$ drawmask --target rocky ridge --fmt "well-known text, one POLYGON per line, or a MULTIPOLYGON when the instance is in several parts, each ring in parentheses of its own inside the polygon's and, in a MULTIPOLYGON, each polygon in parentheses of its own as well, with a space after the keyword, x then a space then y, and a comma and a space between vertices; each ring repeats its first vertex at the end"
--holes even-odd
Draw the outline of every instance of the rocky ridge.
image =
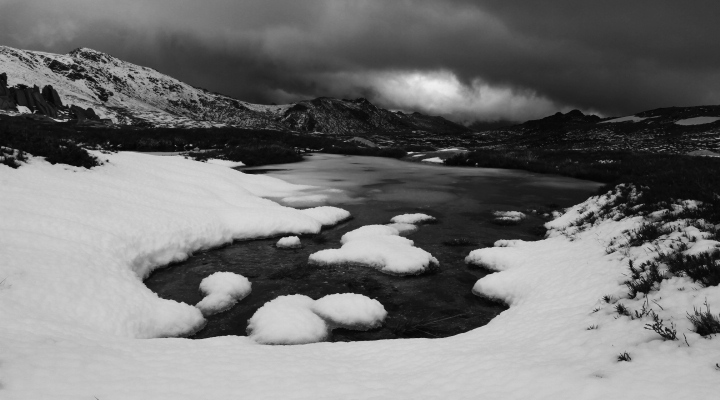
POLYGON ((136 65, 92 49, 79 48, 65 55, 23 50, 0 46, 0 72, 6 72, 11 84, 30 86, 40 84, 50 85, 58 94, 72 103, 84 108, 93 108, 100 118, 106 118, 118 124, 158 127, 213 127, 232 126, 244 128, 288 130, 303 132, 321 132, 327 134, 408 133, 419 131, 442 134, 461 134, 470 132, 465 127, 439 117, 431 117, 416 113, 408 114, 378 108, 365 99, 349 100, 322 98, 283 105, 262 105, 250 103, 192 86, 147 67, 136 65))

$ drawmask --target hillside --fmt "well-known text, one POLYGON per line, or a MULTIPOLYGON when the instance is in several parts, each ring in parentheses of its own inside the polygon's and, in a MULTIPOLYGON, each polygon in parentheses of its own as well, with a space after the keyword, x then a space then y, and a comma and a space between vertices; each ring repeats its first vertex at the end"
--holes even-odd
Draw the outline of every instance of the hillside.
POLYGON ((559 113, 542 119, 529 121, 517 125, 481 132, 474 135, 473 146, 486 148, 606 150, 648 151, 658 153, 686 153, 701 150, 720 151, 720 106, 698 106, 694 107, 674 107, 654 109, 629 116, 602 119, 594 115, 586 115, 576 109, 565 114, 559 113))
POLYGON ((152 127, 209 127, 232 126, 241 128, 286 130, 332 134, 409 133, 420 131, 442 134, 460 134, 470 132, 467 128, 439 117, 394 112, 376 107, 365 99, 349 100, 322 98, 283 105, 262 105, 254 104, 192 86, 147 67, 136 65, 92 49, 80 48, 63 55, 23 50, 0 46, 0 73, 7 72, 8 86, 21 85, 51 85, 65 103, 93 109, 100 118, 107 118, 116 123, 152 127))

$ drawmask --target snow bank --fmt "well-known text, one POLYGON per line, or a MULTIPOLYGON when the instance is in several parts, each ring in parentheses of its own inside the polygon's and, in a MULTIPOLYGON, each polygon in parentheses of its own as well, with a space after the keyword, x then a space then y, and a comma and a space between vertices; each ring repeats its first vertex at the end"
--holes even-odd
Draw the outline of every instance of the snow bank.
MULTIPOLYGON (((313 214, 281 206, 258 196, 287 196, 307 188, 265 176, 248 175, 228 168, 175 157, 160 157, 128 152, 109 154, 92 152, 106 163, 90 170, 59 164, 51 165, 40 158, 33 158, 17 170, 1 165, 0 224, 0 279, 13 288, 2 292, 1 312, 5 320, 27 321, 26 314, 39 321, 59 321, 67 331, 96 332, 126 337, 143 338, 184 335, 197 329, 205 323, 200 311, 193 306, 160 298, 144 286, 142 281, 154 268, 185 259, 191 252, 220 245, 233 240, 319 232, 329 218, 314 219, 313 214)), ((323 214, 346 215, 345 211, 328 208, 323 214)))
POLYGON ((429 215, 420 213, 416 213, 414 214, 405 214, 396 216, 391 219, 391 222, 396 223, 417 224, 425 222, 429 222, 437 220, 435 218, 429 215))
POLYGON ((267 303, 257 310, 248 322, 247 330, 249 338, 260 344, 282 345, 291 345, 312 343, 326 340, 332 329, 339 327, 350 329, 363 330, 371 329, 381 325, 387 314, 383 306, 378 301, 359 294, 349 293, 327 295, 316 301, 305 295, 291 295, 281 296, 267 303))
POLYGON ((696 125, 712 123, 720 120, 720 117, 712 117, 705 116, 701 117, 697 117, 679 120, 674 123, 680 125, 696 125))
MULTIPOLYGON (((665 340, 645 327, 649 320, 620 316, 613 310, 625 292, 629 259, 639 263, 680 239, 693 252, 695 243, 707 250, 709 243, 671 235, 659 238, 655 244, 629 248, 608 247, 627 229, 636 229, 644 220, 638 217, 599 220, 580 229, 573 223, 607 201, 601 196, 572 208, 549 224, 549 238, 534 242, 506 242, 487 250, 503 270, 486 276, 475 284, 474 291, 509 302, 512 306, 483 327, 450 338, 314 344, 285 347, 258 346, 251 338, 234 336, 197 340, 171 338, 148 340, 131 339, 187 331, 187 326, 202 319, 197 308, 160 299, 145 288, 133 270, 134 260, 163 260, 186 256, 188 249, 210 245, 229 237, 289 233, 293 229, 319 230, 320 222, 308 222, 307 215, 256 199, 269 193, 291 195, 294 185, 254 179, 226 168, 189 161, 161 159, 154 161, 121 153, 100 156, 111 161, 90 171, 35 160, 15 170, 0 165, 0 302, 1 397, 11 399, 78 398, 167 399, 234 398, 240 393, 249 398, 328 399, 486 398, 501 399, 711 399, 716 397, 720 354, 717 338, 708 340, 689 330, 686 314, 707 301, 715 315, 720 307, 720 292, 717 287, 703 287, 683 276, 665 280, 648 297, 620 300, 632 312, 641 310, 645 302, 668 324, 675 323, 680 340, 665 340), (633 357, 631 362, 618 362, 618 354, 627 352, 633 357)), ((316 302, 306 302, 299 310, 310 308, 316 302)))
POLYGON ((415 247, 413 241, 400 236, 397 229, 383 225, 368 225, 347 233, 341 238, 342 247, 338 249, 327 249, 311 254, 308 260, 312 263, 320 265, 343 264, 347 263, 358 264, 376 268, 385 273, 399 275, 419 274, 426 271, 434 265, 439 265, 438 260, 426 251, 415 247))
POLYGON ((382 304, 376 300, 367 297, 363 295, 351 293, 338 294, 328 295, 314 302, 311 310, 321 317, 337 326, 348 329, 362 330, 366 330, 378 327, 381 325, 387 315, 386 311, 382 304))
POLYGON ((229 272, 217 272, 201 280, 200 289, 206 296, 196 306, 206 316, 221 312, 230 308, 251 293, 251 284, 248 279, 241 275, 229 272))
POLYGON ((351 218, 351 214, 346 210, 334 207, 326 206, 317 207, 301 210, 300 212, 320 222, 324 226, 329 226, 338 224, 338 223, 351 218))
POLYGON ((279 240, 275 245, 279 248, 297 248, 301 247, 301 242, 298 236, 290 236, 288 237, 284 237, 279 240))
POLYGON ((433 158, 429 158, 421 160, 423 162, 439 163, 443 163, 445 161, 438 157, 431 157, 433 158))

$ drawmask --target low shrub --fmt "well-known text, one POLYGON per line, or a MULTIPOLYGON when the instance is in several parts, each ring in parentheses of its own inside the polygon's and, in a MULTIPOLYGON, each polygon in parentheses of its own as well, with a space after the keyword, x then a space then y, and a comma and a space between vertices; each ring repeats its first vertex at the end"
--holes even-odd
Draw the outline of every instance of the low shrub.
POLYGON ((704 306, 705 306, 705 310, 695 308, 692 314, 688 313, 687 316, 694 328, 695 332, 702 336, 706 336, 714 334, 720 333, 720 313, 716 316, 712 314, 707 301, 705 301, 704 306))

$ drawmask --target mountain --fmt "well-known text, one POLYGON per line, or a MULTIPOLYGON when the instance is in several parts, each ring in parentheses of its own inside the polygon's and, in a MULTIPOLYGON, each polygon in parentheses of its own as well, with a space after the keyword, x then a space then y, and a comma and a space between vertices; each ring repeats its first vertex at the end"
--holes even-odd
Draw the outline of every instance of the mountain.
POLYGON ((427 116, 418 113, 408 114, 378 108, 365 99, 349 100, 322 98, 283 105, 262 105, 254 104, 192 86, 147 67, 136 65, 88 48, 79 48, 65 55, 23 50, 0 46, 0 73, 7 73, 8 86, 23 85, 30 87, 37 85, 52 85, 64 102, 84 108, 92 108, 100 118, 109 119, 115 123, 159 127, 200 127, 227 126, 350 135, 372 133, 412 133, 418 131, 448 135, 469 133, 468 129, 443 118, 427 116))
POLYGON ((521 124, 475 133, 471 146, 489 148, 520 149, 529 148, 593 150, 591 149, 645 151, 664 153, 685 153, 702 150, 720 151, 720 105, 706 106, 659 108, 624 117, 603 118, 593 115, 586 115, 577 109, 564 114, 558 113, 542 119, 528 121, 521 124))

